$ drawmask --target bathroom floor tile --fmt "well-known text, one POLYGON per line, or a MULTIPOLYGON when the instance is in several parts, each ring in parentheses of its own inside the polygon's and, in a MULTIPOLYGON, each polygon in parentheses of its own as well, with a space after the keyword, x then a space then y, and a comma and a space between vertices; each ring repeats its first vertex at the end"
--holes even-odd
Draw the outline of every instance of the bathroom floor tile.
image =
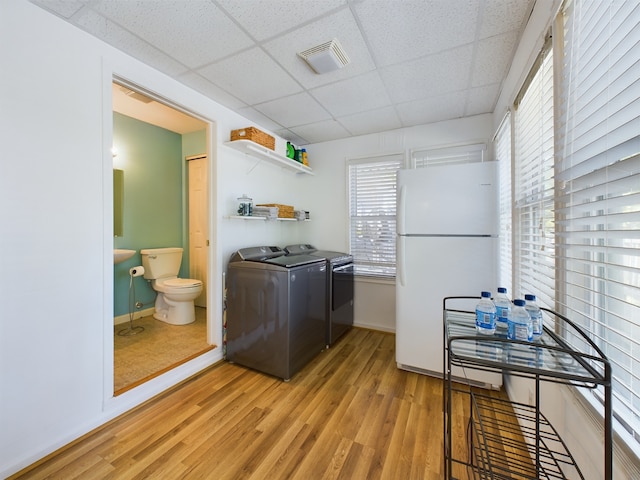
POLYGON ((114 326, 114 391, 116 395, 124 392, 189 360, 215 347, 207 343, 206 326, 206 309, 197 307, 196 312, 196 321, 188 325, 170 325, 155 319, 151 316, 142 317, 133 321, 133 327, 140 326, 144 327, 144 331, 132 336, 119 336, 118 332, 128 327, 128 323, 121 324, 114 326))

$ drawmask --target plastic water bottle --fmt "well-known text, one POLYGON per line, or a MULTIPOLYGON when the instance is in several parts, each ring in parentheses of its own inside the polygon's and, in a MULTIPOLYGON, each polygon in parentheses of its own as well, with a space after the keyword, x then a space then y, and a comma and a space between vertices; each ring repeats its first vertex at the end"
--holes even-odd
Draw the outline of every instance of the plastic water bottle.
POLYGON ((511 340, 529 341, 529 342, 533 341, 533 327, 530 315, 525 309, 525 300, 520 299, 516 299, 508 319, 508 325, 507 338, 511 340))
POLYGON ((503 287, 498 287, 498 293, 494 299, 494 303, 496 307, 496 326, 497 330, 501 330, 506 331, 508 327, 508 317, 511 310, 512 306, 511 302, 507 295, 507 289, 503 287))
POLYGON ((526 300, 525 308, 529 314, 531 318, 533 326, 533 332, 534 340, 538 338, 542 335, 543 331, 543 325, 542 312, 537 304, 535 295, 529 294, 525 294, 525 302, 526 300))
POLYGON ((481 294, 481 299, 476 308, 476 328, 477 332, 482 334, 493 335, 496 329, 496 308, 491 298, 491 292, 482 291, 481 294))

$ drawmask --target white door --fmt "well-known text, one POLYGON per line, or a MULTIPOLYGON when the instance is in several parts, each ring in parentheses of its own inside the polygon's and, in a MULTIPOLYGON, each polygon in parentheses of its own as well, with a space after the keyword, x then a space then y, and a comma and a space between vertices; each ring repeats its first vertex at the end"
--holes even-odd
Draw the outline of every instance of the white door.
POLYGON ((189 242, 190 278, 202 280, 203 284, 203 291, 195 301, 195 306, 206 307, 208 233, 207 211, 208 161, 205 155, 187 158, 188 172, 188 192, 189 242))

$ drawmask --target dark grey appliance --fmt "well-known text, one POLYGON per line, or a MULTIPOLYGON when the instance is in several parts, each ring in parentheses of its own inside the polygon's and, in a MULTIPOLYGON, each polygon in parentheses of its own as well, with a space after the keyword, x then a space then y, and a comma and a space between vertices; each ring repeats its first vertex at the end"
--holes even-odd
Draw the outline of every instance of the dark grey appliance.
POLYGON ((333 344, 336 340, 353 326, 354 312, 354 268, 352 255, 340 252, 320 250, 308 244, 286 245, 285 250, 289 256, 307 255, 322 258, 326 261, 328 274, 327 283, 326 313, 327 317, 326 342, 327 347, 333 344))
POLYGON ((226 281, 227 291, 227 360, 287 380, 300 370, 321 351, 325 348, 326 311, 325 307, 327 266, 324 260, 316 256, 304 255, 293 257, 287 257, 284 250, 274 246, 245 248, 237 251, 230 259, 226 281))

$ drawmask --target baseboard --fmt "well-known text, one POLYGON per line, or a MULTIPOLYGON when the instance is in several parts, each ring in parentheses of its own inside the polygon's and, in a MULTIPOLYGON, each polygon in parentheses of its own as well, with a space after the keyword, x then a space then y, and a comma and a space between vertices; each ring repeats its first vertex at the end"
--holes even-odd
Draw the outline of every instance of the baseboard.
MULTIPOLYGON (((152 315, 155 309, 152 307, 150 308, 133 312, 133 320, 139 319, 139 318, 152 315)), ((128 313, 126 314, 114 317, 114 325, 119 325, 130 321, 130 316, 128 313)))
POLYGON ((395 333, 395 329, 387 326, 381 325, 377 325, 365 323, 358 322, 354 321, 354 327, 358 327, 360 328, 379 331, 389 333, 395 333))

